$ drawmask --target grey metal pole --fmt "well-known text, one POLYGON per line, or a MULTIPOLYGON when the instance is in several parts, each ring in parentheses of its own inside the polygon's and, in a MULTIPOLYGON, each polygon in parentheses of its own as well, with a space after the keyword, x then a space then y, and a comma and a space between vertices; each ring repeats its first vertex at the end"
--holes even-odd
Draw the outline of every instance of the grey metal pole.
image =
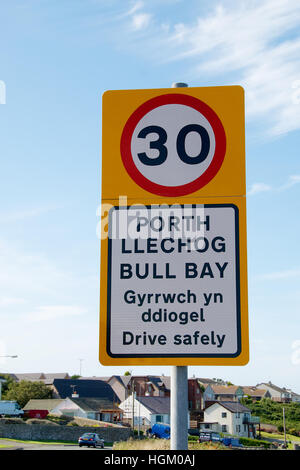
POLYGON ((171 371, 171 450, 188 450, 188 374, 187 376, 188 366, 172 366, 171 371))
MULTIPOLYGON (((188 366, 172 366, 171 371, 171 450, 188 450, 188 366)), ((172 84, 172 88, 180 88, 189 86, 186 83, 178 82, 172 84)))

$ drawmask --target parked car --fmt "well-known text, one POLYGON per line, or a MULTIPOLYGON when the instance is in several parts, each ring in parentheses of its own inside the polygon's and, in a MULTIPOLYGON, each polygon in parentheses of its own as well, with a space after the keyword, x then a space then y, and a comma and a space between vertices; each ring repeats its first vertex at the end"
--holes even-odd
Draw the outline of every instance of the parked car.
POLYGON ((0 402, 0 416, 23 417, 22 416, 24 415, 24 411, 20 408, 19 404, 16 401, 2 400, 0 402))
POLYGON ((101 438, 100 438, 98 434, 94 433, 86 433, 79 437, 78 442, 79 447, 84 446, 92 447, 96 448, 98 446, 102 448, 104 448, 104 440, 101 438))
POLYGON ((222 442, 222 438, 219 433, 210 431, 200 431, 199 436, 198 442, 209 442, 207 441, 214 442, 222 442))
POLYGON ((156 438, 166 439, 170 439, 170 426, 166 424, 159 423, 155 423, 148 431, 148 435, 151 437, 156 438))

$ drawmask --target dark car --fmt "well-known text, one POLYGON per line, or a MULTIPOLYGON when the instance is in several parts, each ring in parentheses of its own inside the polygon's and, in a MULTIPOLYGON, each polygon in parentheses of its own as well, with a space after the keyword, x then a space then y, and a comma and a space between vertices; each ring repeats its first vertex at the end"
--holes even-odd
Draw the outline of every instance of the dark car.
POLYGON ((79 437, 78 441, 79 447, 84 446, 92 447, 96 448, 98 446, 102 448, 104 448, 104 440, 101 438, 100 438, 98 434, 94 433, 86 433, 79 437))

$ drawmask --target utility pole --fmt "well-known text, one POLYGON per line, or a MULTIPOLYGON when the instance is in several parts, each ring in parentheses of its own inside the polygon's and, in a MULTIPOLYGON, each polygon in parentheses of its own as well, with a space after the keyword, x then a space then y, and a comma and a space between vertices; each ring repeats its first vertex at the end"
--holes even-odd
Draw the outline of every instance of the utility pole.
POLYGON ((285 449, 287 447, 286 434, 286 430, 285 415, 285 409, 283 406, 283 419, 284 435, 284 445, 285 449))

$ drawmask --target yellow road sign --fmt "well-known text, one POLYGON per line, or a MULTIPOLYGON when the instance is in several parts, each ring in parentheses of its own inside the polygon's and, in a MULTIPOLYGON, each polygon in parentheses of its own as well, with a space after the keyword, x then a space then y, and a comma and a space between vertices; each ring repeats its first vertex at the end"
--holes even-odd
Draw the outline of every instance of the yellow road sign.
POLYGON ((245 173, 243 90, 239 87, 214 87, 154 90, 110 91, 103 95, 102 214, 100 321, 100 362, 105 365, 242 365, 247 363, 249 354, 248 337, 245 173))

